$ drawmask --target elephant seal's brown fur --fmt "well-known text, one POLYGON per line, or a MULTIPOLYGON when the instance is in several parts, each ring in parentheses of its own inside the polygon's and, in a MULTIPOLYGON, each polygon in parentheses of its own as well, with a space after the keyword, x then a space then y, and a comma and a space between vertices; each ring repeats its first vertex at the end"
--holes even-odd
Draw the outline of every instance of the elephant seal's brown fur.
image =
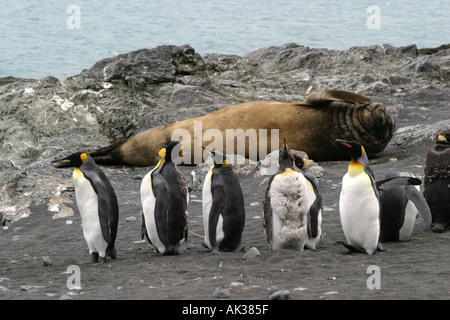
MULTIPOLYGON (((295 103, 267 101, 255 101, 229 106, 203 116, 149 129, 128 139, 123 142, 89 152, 90 156, 99 164, 138 166, 147 166, 154 165, 158 150, 172 140, 172 133, 177 129, 185 129, 193 138, 190 142, 182 141, 185 149, 189 150, 189 142, 192 155, 191 164, 195 159, 194 139, 202 140, 204 132, 209 129, 219 129, 224 138, 223 145, 225 150, 225 133, 227 129, 255 129, 257 134, 260 129, 267 129, 267 153, 279 148, 285 136, 288 140, 292 149, 305 151, 314 161, 338 160, 347 159, 348 155, 337 147, 334 143, 335 139, 358 140, 364 145, 369 157, 377 157, 383 150, 393 135, 395 128, 395 123, 393 118, 382 103, 372 101, 368 98, 350 92, 333 90, 322 92, 316 92, 309 95, 305 101, 295 103), (277 145, 271 146, 271 129, 279 129, 277 145), (201 121, 202 136, 194 135, 194 121, 201 121)), ((197 140, 196 149, 202 144, 207 145, 211 142, 206 139, 202 141, 197 140)), ((245 144, 245 156, 250 157, 248 140, 245 144)), ((234 153, 243 153, 236 149, 238 144, 234 142, 235 148, 234 153)), ((260 141, 258 137, 257 147, 259 156, 260 141)))

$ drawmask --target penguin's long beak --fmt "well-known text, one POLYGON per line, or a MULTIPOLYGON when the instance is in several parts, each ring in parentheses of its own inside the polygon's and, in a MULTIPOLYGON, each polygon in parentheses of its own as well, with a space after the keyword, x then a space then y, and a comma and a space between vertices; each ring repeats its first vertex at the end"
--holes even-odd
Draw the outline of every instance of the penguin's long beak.
POLYGON ((61 158, 63 159, 58 159, 54 160, 51 162, 54 166, 56 168, 60 168, 71 167, 75 166, 71 163, 70 159, 66 158, 61 158))
POLYGON ((207 151, 213 155, 215 155, 215 151, 208 148, 204 146, 202 146, 203 149, 207 151))
POLYGON ((208 152, 214 157, 215 155, 215 151, 208 148, 204 146, 201 147, 208 152))
POLYGON ((352 146, 346 141, 340 139, 336 139, 335 142, 343 146, 348 148, 352 148, 352 146))

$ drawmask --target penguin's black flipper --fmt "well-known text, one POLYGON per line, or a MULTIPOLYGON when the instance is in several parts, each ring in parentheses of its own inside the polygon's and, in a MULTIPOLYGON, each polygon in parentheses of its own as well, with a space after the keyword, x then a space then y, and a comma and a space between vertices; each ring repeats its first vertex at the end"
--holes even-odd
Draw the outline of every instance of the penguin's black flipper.
POLYGON ((432 218, 430 209, 428 205, 428 204, 423 196, 416 187, 408 185, 409 186, 405 186, 405 192, 408 199, 408 200, 412 201, 415 206, 420 213, 423 219, 424 223, 427 228, 430 228, 432 223, 432 218))
POLYGON ((225 194, 222 185, 218 184, 217 185, 213 185, 212 192, 213 201, 209 215, 209 224, 208 228, 209 236, 209 240, 212 247, 216 247, 216 231, 219 217, 223 210, 225 205, 225 194))
POLYGON ((375 182, 377 189, 382 190, 388 190, 394 187, 396 187, 404 185, 419 185, 421 184, 421 180, 412 176, 408 173, 393 173, 389 175, 386 175, 385 179, 381 180, 375 182), (396 174, 393 177, 392 174, 396 174))
POLYGON ((318 180, 316 176, 309 170, 305 170, 303 174, 307 180, 308 179, 313 187, 314 192, 316 196, 315 200, 311 206, 308 214, 309 218, 308 228, 307 229, 309 238, 316 238, 318 234, 318 217, 319 213, 322 208, 322 197, 318 189, 318 180))
POLYGON ((321 196, 317 196, 317 197, 311 206, 308 214, 309 216, 310 223, 308 223, 308 237, 311 238, 316 238, 318 234, 318 216, 320 211, 322 207, 322 198, 321 196))
POLYGON ((141 239, 143 240, 145 236, 149 243, 151 243, 151 241, 148 235, 147 229, 146 228, 145 217, 143 213, 143 211, 141 211, 141 219, 142 223, 141 228, 141 239))

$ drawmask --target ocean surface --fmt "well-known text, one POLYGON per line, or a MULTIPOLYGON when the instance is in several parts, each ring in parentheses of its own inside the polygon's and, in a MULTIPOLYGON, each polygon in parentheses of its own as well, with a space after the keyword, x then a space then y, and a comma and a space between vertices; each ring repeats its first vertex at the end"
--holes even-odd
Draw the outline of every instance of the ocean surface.
POLYGON ((128 0, 98 0, 94 1, 80 0, 0 0, 0 77, 9 76, 32 78, 40 78, 50 75, 63 80, 69 76, 78 74, 101 59, 143 48, 153 48, 159 45, 168 44, 180 45, 189 44, 200 54, 215 53, 244 55, 259 48, 293 42, 300 45, 332 49, 347 49, 354 46, 367 46, 387 43, 396 46, 415 44, 420 48, 435 47, 450 42, 450 0, 399 0, 383 1, 345 0, 341 1, 319 0, 276 0, 128 0))

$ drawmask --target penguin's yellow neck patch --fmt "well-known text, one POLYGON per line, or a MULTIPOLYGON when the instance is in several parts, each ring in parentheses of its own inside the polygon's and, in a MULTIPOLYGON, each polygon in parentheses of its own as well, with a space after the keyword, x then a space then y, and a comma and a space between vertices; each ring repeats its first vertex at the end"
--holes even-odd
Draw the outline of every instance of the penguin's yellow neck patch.
POLYGON ((288 175, 296 172, 290 168, 286 168, 284 172, 280 174, 284 175, 288 175))
POLYGON ((77 168, 75 168, 73 172, 73 179, 76 180, 77 180, 84 177, 84 176, 81 170, 77 168))
POLYGON ((364 172, 364 166, 360 163, 356 161, 352 160, 349 165, 348 170, 349 175, 352 177, 356 176, 364 172))

